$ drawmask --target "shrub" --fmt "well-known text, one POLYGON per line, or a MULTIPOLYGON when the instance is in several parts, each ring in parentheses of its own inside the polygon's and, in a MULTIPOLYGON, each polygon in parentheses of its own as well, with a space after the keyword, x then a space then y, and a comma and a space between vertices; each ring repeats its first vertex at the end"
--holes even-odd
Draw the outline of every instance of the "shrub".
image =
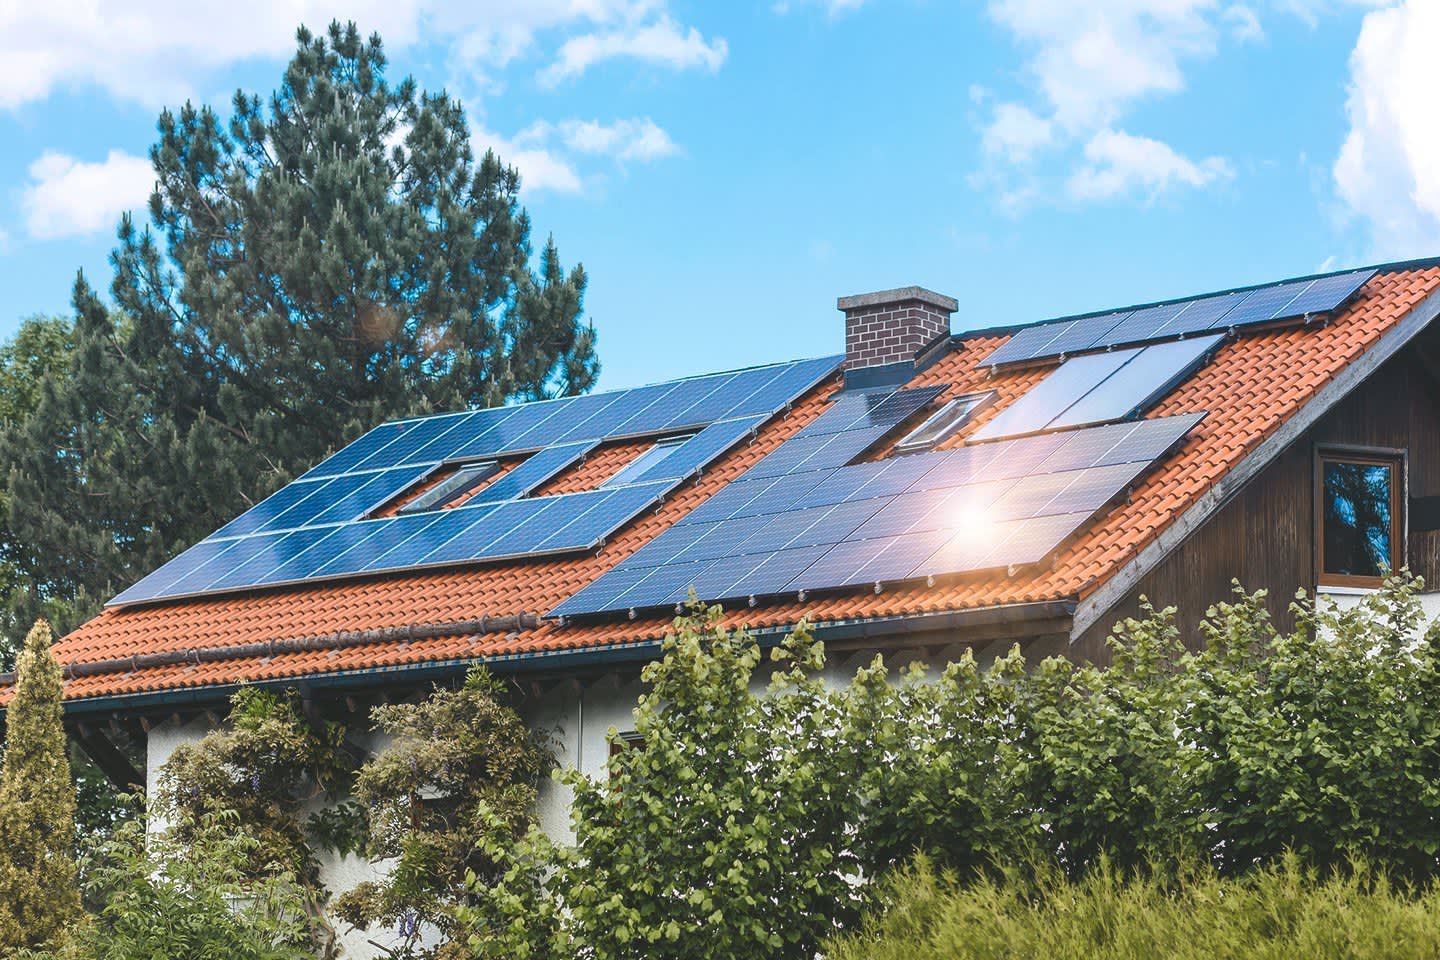
POLYGON ((1052 865, 959 883, 954 874, 939 875, 925 858, 885 881, 881 909, 854 933, 829 943, 824 951, 828 960, 1024 960, 1038 956, 1095 960, 1271 960, 1294 957, 1358 960, 1419 960, 1440 955, 1440 895, 1432 890, 1415 892, 1363 864, 1344 871, 1319 872, 1291 854, 1242 878, 1223 878, 1206 864, 1171 865, 1163 872, 1123 870, 1104 858, 1082 878, 1074 881, 1052 865))
POLYGON ((44 620, 32 627, 17 658, 17 681, 6 714, 6 747, 0 774, 0 955, 25 947, 42 947, 60 940, 80 913, 74 856, 76 796, 71 776, 61 708, 61 669, 51 650, 51 630, 44 620))

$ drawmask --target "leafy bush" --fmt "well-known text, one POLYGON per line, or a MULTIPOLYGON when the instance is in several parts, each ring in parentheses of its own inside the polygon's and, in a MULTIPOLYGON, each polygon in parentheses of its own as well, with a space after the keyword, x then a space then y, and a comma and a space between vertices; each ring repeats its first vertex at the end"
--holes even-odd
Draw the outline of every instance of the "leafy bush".
POLYGON ((235 813, 208 814, 180 835, 172 829, 147 835, 143 816, 128 819, 88 857, 84 870, 87 897, 103 904, 58 953, 21 955, 32 960, 151 960, 161 957, 195 960, 306 960, 316 955, 311 951, 307 900, 302 886, 280 865, 257 879, 252 867, 261 843, 247 834, 235 813))
POLYGON ((938 875, 927 858, 896 874, 883 885, 883 908, 856 932, 826 945, 827 960, 1029 960, 1040 956, 1098 960, 1272 960, 1299 956, 1316 960, 1419 960, 1440 955, 1440 894, 1433 890, 1414 892, 1367 867, 1322 873, 1291 854, 1242 878, 1223 878, 1207 865, 1168 868, 1163 875, 1121 870, 1104 858, 1079 881, 1050 866, 958 883, 954 874, 938 875))
POLYGON ((771 654, 778 663, 767 694, 755 684, 764 658, 752 635, 722 628, 719 608, 695 609, 665 640, 663 658, 643 673, 651 688, 634 713, 642 744, 612 757, 606 779, 564 775, 575 794, 570 847, 533 835, 514 849, 489 852, 506 869, 498 881, 476 884, 476 901, 460 913, 478 957, 809 957, 860 916, 873 882, 920 853, 959 876, 993 884, 1026 863, 1044 863, 1068 878, 1195 860, 1223 879, 1273 865, 1293 850, 1293 871, 1367 861, 1408 880, 1427 881, 1440 870, 1440 625, 1420 639, 1419 582, 1402 576, 1349 612, 1317 611, 1304 597, 1296 600, 1297 628, 1282 634, 1267 617, 1263 594, 1245 595, 1209 610, 1203 651, 1186 653, 1169 609, 1118 625, 1110 666, 1078 665, 1059 659, 1028 665, 1017 650, 983 670, 968 653, 933 680, 914 668, 893 678, 878 659, 840 689, 822 682, 823 653, 803 624, 771 654))
POLYGON ((472 884, 493 876, 499 867, 488 851, 511 847, 533 823, 538 780, 553 764, 549 753, 505 700, 503 686, 482 668, 475 668, 460 689, 438 689, 423 701, 378 707, 371 714, 376 727, 391 737, 389 746, 364 764, 356 777, 355 794, 369 813, 368 853, 378 860, 393 860, 384 879, 361 884, 337 898, 336 913, 363 930, 379 923, 400 931, 400 941, 388 951, 397 958, 455 956, 453 908, 467 899, 467 877, 472 884))

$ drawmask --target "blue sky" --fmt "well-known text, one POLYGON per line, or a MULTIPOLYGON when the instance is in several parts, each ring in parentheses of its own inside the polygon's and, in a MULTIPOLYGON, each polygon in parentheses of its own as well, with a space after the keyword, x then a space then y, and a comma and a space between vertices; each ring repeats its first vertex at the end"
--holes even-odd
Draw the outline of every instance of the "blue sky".
POLYGON ((77 268, 103 289, 118 212, 143 206, 150 184, 145 156, 159 108, 195 98, 224 107, 234 89, 273 90, 301 20, 318 28, 337 15, 385 37, 395 78, 410 73, 425 88, 445 87, 467 104, 476 139, 520 167, 538 241, 553 231, 566 262, 583 261, 592 278, 586 306, 600 334, 603 388, 841 349, 836 296, 916 282, 960 299, 956 328, 1008 323, 1240 285, 1375 260, 1440 254, 1440 129, 1433 94, 1440 85, 1440 3, 1333 0, 976 0, 787 0, 750 4, 639 0, 357 0, 267 0, 215 6, 163 0, 94 5, 57 1, 0 7, 0 334, 30 313, 64 311, 77 268))

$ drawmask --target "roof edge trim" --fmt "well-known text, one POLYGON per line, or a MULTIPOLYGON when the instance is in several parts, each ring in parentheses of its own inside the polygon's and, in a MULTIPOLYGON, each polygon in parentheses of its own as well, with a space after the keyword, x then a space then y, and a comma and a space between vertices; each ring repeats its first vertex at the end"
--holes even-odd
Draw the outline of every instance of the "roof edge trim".
POLYGON ((1071 634, 1072 642, 1111 611, 1150 572, 1171 555, 1191 535, 1238 494, 1242 488, 1312 426, 1440 316, 1440 288, 1436 288, 1406 313, 1403 319, 1313 395, 1309 401, 1267 437, 1132 558, 1081 601, 1076 611, 1071 634))

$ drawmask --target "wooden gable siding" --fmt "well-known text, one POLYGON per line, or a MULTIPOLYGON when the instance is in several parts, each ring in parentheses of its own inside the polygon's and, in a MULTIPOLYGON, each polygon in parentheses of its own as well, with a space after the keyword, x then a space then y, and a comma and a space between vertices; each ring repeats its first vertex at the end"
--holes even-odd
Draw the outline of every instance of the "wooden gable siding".
MULTIPOLYGON (((1232 579, 1238 579, 1247 590, 1268 589, 1271 614, 1284 626, 1294 625, 1286 609, 1298 589, 1314 590, 1316 575, 1314 560, 1314 454, 1318 444, 1408 449, 1409 497, 1440 497, 1440 380, 1430 356, 1435 355, 1436 331, 1430 332, 1425 343, 1411 346, 1394 357, 1282 454, 1153 571, 1131 593, 1078 638, 1071 650, 1075 658, 1107 662, 1105 639, 1118 620, 1139 614, 1139 598, 1145 595, 1156 607, 1177 606, 1177 621, 1188 645, 1200 643, 1198 626, 1208 606, 1232 596, 1232 579)), ((1426 580, 1427 590, 1440 590, 1440 531, 1409 534, 1407 556, 1411 569, 1426 580)))

